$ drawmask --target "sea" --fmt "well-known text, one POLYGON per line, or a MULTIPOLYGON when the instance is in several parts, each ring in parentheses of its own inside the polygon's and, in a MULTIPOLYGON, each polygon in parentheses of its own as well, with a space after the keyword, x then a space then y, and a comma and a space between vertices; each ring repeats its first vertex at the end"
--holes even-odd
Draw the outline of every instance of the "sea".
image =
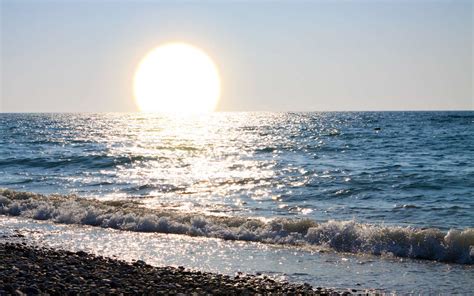
POLYGON ((80 250, 129 261, 143 260, 152 265, 171 265, 232 275, 245 273, 339 289, 351 288, 389 294, 471 294, 474 290, 474 111, 454 112, 317 112, 313 113, 283 112, 220 112, 197 115, 125 113, 0 114, 0 236, 4 241, 15 235, 32 244, 76 251, 80 250))

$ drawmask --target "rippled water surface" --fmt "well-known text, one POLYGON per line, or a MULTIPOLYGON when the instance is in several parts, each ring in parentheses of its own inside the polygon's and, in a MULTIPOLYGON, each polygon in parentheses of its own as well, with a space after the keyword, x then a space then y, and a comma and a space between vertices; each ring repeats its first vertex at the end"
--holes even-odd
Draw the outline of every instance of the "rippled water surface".
POLYGON ((75 250, 82 250, 123 259, 143 259, 155 265, 182 265, 202 270, 232 274, 237 271, 262 273, 291 280, 342 288, 353 287, 403 293, 469 293, 472 289, 474 254, 474 112, 352 112, 348 113, 220 113, 190 117, 142 114, 0 114, 0 241, 19 235, 28 242, 75 250))
POLYGON ((190 117, 135 114, 0 114, 0 187, 42 193, 74 193, 80 196, 104 199, 138 199, 151 208, 165 208, 214 214, 265 217, 306 217, 320 221, 331 219, 423 227, 436 227, 441 229, 473 227, 474 145, 474 112, 352 112, 348 113, 217 113, 210 115, 190 117))

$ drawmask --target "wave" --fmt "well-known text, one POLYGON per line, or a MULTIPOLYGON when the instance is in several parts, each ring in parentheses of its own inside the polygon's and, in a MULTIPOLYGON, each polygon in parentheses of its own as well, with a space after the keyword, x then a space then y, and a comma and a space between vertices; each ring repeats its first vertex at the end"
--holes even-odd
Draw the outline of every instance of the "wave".
POLYGON ((86 155, 66 156, 58 158, 51 157, 11 158, 0 160, 0 167, 5 166, 23 166, 37 168, 43 168, 47 169, 52 168, 70 166, 80 167, 84 169, 102 169, 114 167, 121 165, 129 165, 138 162, 164 160, 164 157, 152 157, 136 155, 117 155, 117 156, 105 154, 95 154, 93 155, 86 155))
POLYGON ((101 201, 83 198, 73 195, 44 195, 0 189, 0 214, 26 217, 39 220, 50 220, 58 223, 87 225, 131 231, 169 233, 218 238, 226 240, 238 240, 277 244, 304 246, 320 246, 343 252, 364 253, 379 255, 386 254, 395 256, 467 264, 474 264, 474 228, 459 230, 452 229, 446 232, 433 228, 429 229, 365 224, 354 221, 329 221, 320 223, 309 219, 289 219, 277 218, 266 221, 253 218, 210 216, 199 214, 149 209, 141 207, 137 201, 101 201))

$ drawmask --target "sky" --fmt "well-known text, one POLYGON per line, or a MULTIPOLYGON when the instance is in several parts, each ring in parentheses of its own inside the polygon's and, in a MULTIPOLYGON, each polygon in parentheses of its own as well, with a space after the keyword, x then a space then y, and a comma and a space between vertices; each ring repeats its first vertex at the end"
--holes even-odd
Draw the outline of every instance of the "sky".
POLYGON ((473 0, 441 1, 417 0, 341 1, 193 1, 44 1, 0 0, 0 38, 1 112, 133 112, 138 110, 133 98, 132 81, 138 63, 152 49, 161 44, 172 41, 188 42, 204 50, 217 63, 222 81, 222 92, 217 111, 338 111, 361 110, 474 110, 473 81, 473 0))

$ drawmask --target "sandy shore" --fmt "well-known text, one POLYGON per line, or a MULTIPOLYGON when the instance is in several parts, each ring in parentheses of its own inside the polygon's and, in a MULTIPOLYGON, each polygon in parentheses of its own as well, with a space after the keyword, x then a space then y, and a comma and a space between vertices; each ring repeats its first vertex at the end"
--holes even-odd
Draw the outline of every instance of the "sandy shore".
MULTIPOLYGON (((142 261, 130 263, 123 261, 91 255, 81 251, 76 253, 67 251, 33 247, 22 243, 0 243, 0 295, 11 294, 21 295, 25 294, 30 295, 45 294, 58 295, 83 293, 84 294, 170 294, 201 295, 205 294, 222 295, 252 295, 256 294, 269 295, 340 295, 336 291, 320 287, 314 288, 307 284, 294 284, 286 282, 279 282, 263 276, 245 275, 238 275, 234 277, 218 274, 187 270, 183 267, 153 267, 142 261)), ((341 294, 350 294, 348 291, 341 294)))

